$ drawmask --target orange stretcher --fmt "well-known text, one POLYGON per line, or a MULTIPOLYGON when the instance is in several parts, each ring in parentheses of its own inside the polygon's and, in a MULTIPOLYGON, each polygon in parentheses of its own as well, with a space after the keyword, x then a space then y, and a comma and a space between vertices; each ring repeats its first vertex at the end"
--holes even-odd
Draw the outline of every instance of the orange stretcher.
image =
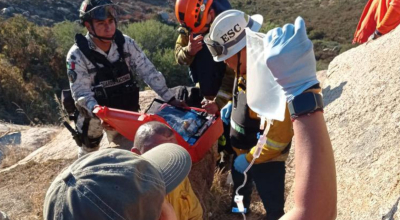
MULTIPOLYGON (((218 114, 208 128, 204 132, 198 140, 192 145, 185 141, 183 137, 166 122, 163 117, 155 114, 141 113, 110 108, 103 106, 99 106, 95 111, 96 116, 110 125, 118 131, 122 135, 133 142, 136 133, 139 127, 143 124, 147 122, 154 121, 158 121, 165 124, 171 128, 174 132, 178 142, 178 144, 185 148, 189 153, 193 162, 198 162, 204 157, 207 152, 213 145, 223 133, 223 129, 222 122, 218 114)), ((196 108, 189 108, 198 112, 205 112, 205 110, 196 108)))

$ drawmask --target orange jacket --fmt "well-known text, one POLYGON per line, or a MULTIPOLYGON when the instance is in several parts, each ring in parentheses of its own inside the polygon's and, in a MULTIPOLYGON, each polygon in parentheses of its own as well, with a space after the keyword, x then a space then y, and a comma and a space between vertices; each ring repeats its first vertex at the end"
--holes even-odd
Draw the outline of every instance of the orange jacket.
POLYGON ((400 24, 400 0, 369 0, 365 7, 357 27, 356 31, 354 35, 353 43, 363 43, 367 42, 369 37, 377 30, 381 33, 384 34, 388 33, 400 24))

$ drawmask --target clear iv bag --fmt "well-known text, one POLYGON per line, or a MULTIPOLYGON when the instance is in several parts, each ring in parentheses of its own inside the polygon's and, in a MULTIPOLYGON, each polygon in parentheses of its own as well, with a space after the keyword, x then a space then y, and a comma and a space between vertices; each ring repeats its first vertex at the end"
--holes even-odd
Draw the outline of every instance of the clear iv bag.
POLYGON ((246 80, 246 90, 247 102, 250 108, 260 116, 266 118, 266 119, 282 121, 284 120, 286 104, 286 98, 281 86, 275 81, 273 76, 266 64, 266 40, 264 40, 266 35, 261 33, 251 31, 248 27, 246 30, 247 65, 246 80))

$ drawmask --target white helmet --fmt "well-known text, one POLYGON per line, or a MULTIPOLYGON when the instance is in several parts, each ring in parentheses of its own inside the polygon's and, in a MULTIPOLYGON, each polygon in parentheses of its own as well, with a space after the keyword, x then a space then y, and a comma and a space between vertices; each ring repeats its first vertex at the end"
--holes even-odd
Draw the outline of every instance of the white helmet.
POLYGON ((248 27, 252 30, 258 32, 263 22, 263 16, 258 14, 250 16, 241 11, 237 10, 227 10, 217 16, 211 26, 209 34, 205 36, 204 40, 213 57, 216 62, 220 62, 225 60, 231 57, 237 53, 246 46, 246 35, 245 28, 248 27))

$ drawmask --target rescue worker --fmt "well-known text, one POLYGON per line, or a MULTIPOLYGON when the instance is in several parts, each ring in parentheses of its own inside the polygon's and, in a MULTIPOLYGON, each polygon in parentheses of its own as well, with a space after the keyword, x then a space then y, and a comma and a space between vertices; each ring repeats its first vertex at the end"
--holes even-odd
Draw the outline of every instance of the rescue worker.
POLYGON ((353 43, 364 43, 370 40, 375 40, 383 35, 388 33, 395 28, 400 24, 400 0, 369 0, 364 9, 357 27, 356 31, 354 35, 353 43))
MULTIPOLYGON (((208 33, 210 27, 216 16, 225 11, 232 8, 228 0, 201 0, 197 1, 189 0, 177 0, 175 7, 176 18, 180 22, 181 26, 178 30, 180 34, 176 42, 175 49, 175 58, 177 63, 181 65, 185 65, 189 66, 189 74, 193 82, 199 86, 202 94, 205 98, 202 103, 202 106, 208 113, 213 114, 217 113, 221 108, 225 106, 232 97, 232 88, 235 76, 234 71, 223 63, 214 61, 210 53, 204 44, 203 36, 208 33)), ((220 137, 218 152, 226 151, 226 153, 232 153, 230 146, 229 135, 229 126, 224 124, 224 135, 220 137)), ((222 153, 222 158, 225 156, 222 153)))
POLYGON ((230 3, 226 0, 202 0, 198 1, 186 0, 177 0, 175 7, 176 16, 181 25, 179 29, 180 34, 176 42, 175 49, 175 59, 179 65, 189 65, 189 74, 194 83, 198 83, 202 93, 210 102, 206 108, 209 112, 214 114, 218 111, 218 107, 223 107, 231 98, 230 90, 234 75, 232 70, 226 67, 226 64, 216 62, 212 59, 212 55, 204 45, 203 36, 208 33, 210 25, 218 14, 231 8, 230 3), (223 84, 223 79, 225 75, 232 80, 225 80, 228 84, 223 84))
POLYGON ((99 105, 125 110, 139 111, 139 91, 134 74, 139 76, 163 99, 173 105, 184 106, 185 104, 175 99, 166 85, 165 79, 149 60, 137 45, 134 40, 120 32, 117 28, 117 18, 116 5, 110 0, 84 0, 79 10, 81 23, 89 32, 84 36, 78 33, 75 37, 75 43, 68 52, 67 59, 67 68, 72 96, 79 114, 76 118, 76 129, 78 134, 79 156, 99 149, 99 144, 103 135, 103 127, 105 127, 110 146, 129 150, 133 146, 131 142, 102 122, 91 112, 99 105))
MULTIPOLYGON (((239 10, 228 10, 218 15, 210 29, 210 33, 204 37, 205 42, 216 62, 224 61, 229 67, 235 70, 236 74, 233 98, 232 102, 228 103, 221 111, 221 116, 226 123, 230 123, 231 127, 230 134, 231 144, 235 152, 234 159, 232 166, 232 175, 234 186, 232 201, 232 211, 237 212, 236 205, 233 199, 237 188, 244 183, 244 177, 243 173, 253 159, 253 155, 260 131, 260 120, 257 116, 249 107, 246 100, 246 88, 252 85, 246 85, 246 71, 247 67, 246 58, 246 35, 245 28, 247 27, 254 31, 259 31, 263 22, 263 17, 259 14, 250 16, 239 10)), ((279 219, 284 213, 285 161, 287 158, 293 135, 292 125, 287 108, 284 122, 276 121, 273 122, 267 136, 267 142, 264 146, 260 157, 256 159, 254 164, 247 174, 247 181, 243 188, 239 189, 239 194, 244 196, 243 203, 248 213, 251 200, 252 189, 254 180, 258 193, 260 196, 267 214, 266 219, 271 220, 279 219)))
MULTIPOLYGON (((186 177, 174 190, 167 194, 165 198, 172 206, 174 210, 178 220, 203 220, 203 210, 198 198, 195 194, 193 190, 188 177, 186 177)), ((171 128, 160 122, 153 121, 145 124, 141 125, 137 131, 135 136, 134 149, 138 151, 142 154, 162 144, 171 143, 178 144, 175 136, 171 128)))

